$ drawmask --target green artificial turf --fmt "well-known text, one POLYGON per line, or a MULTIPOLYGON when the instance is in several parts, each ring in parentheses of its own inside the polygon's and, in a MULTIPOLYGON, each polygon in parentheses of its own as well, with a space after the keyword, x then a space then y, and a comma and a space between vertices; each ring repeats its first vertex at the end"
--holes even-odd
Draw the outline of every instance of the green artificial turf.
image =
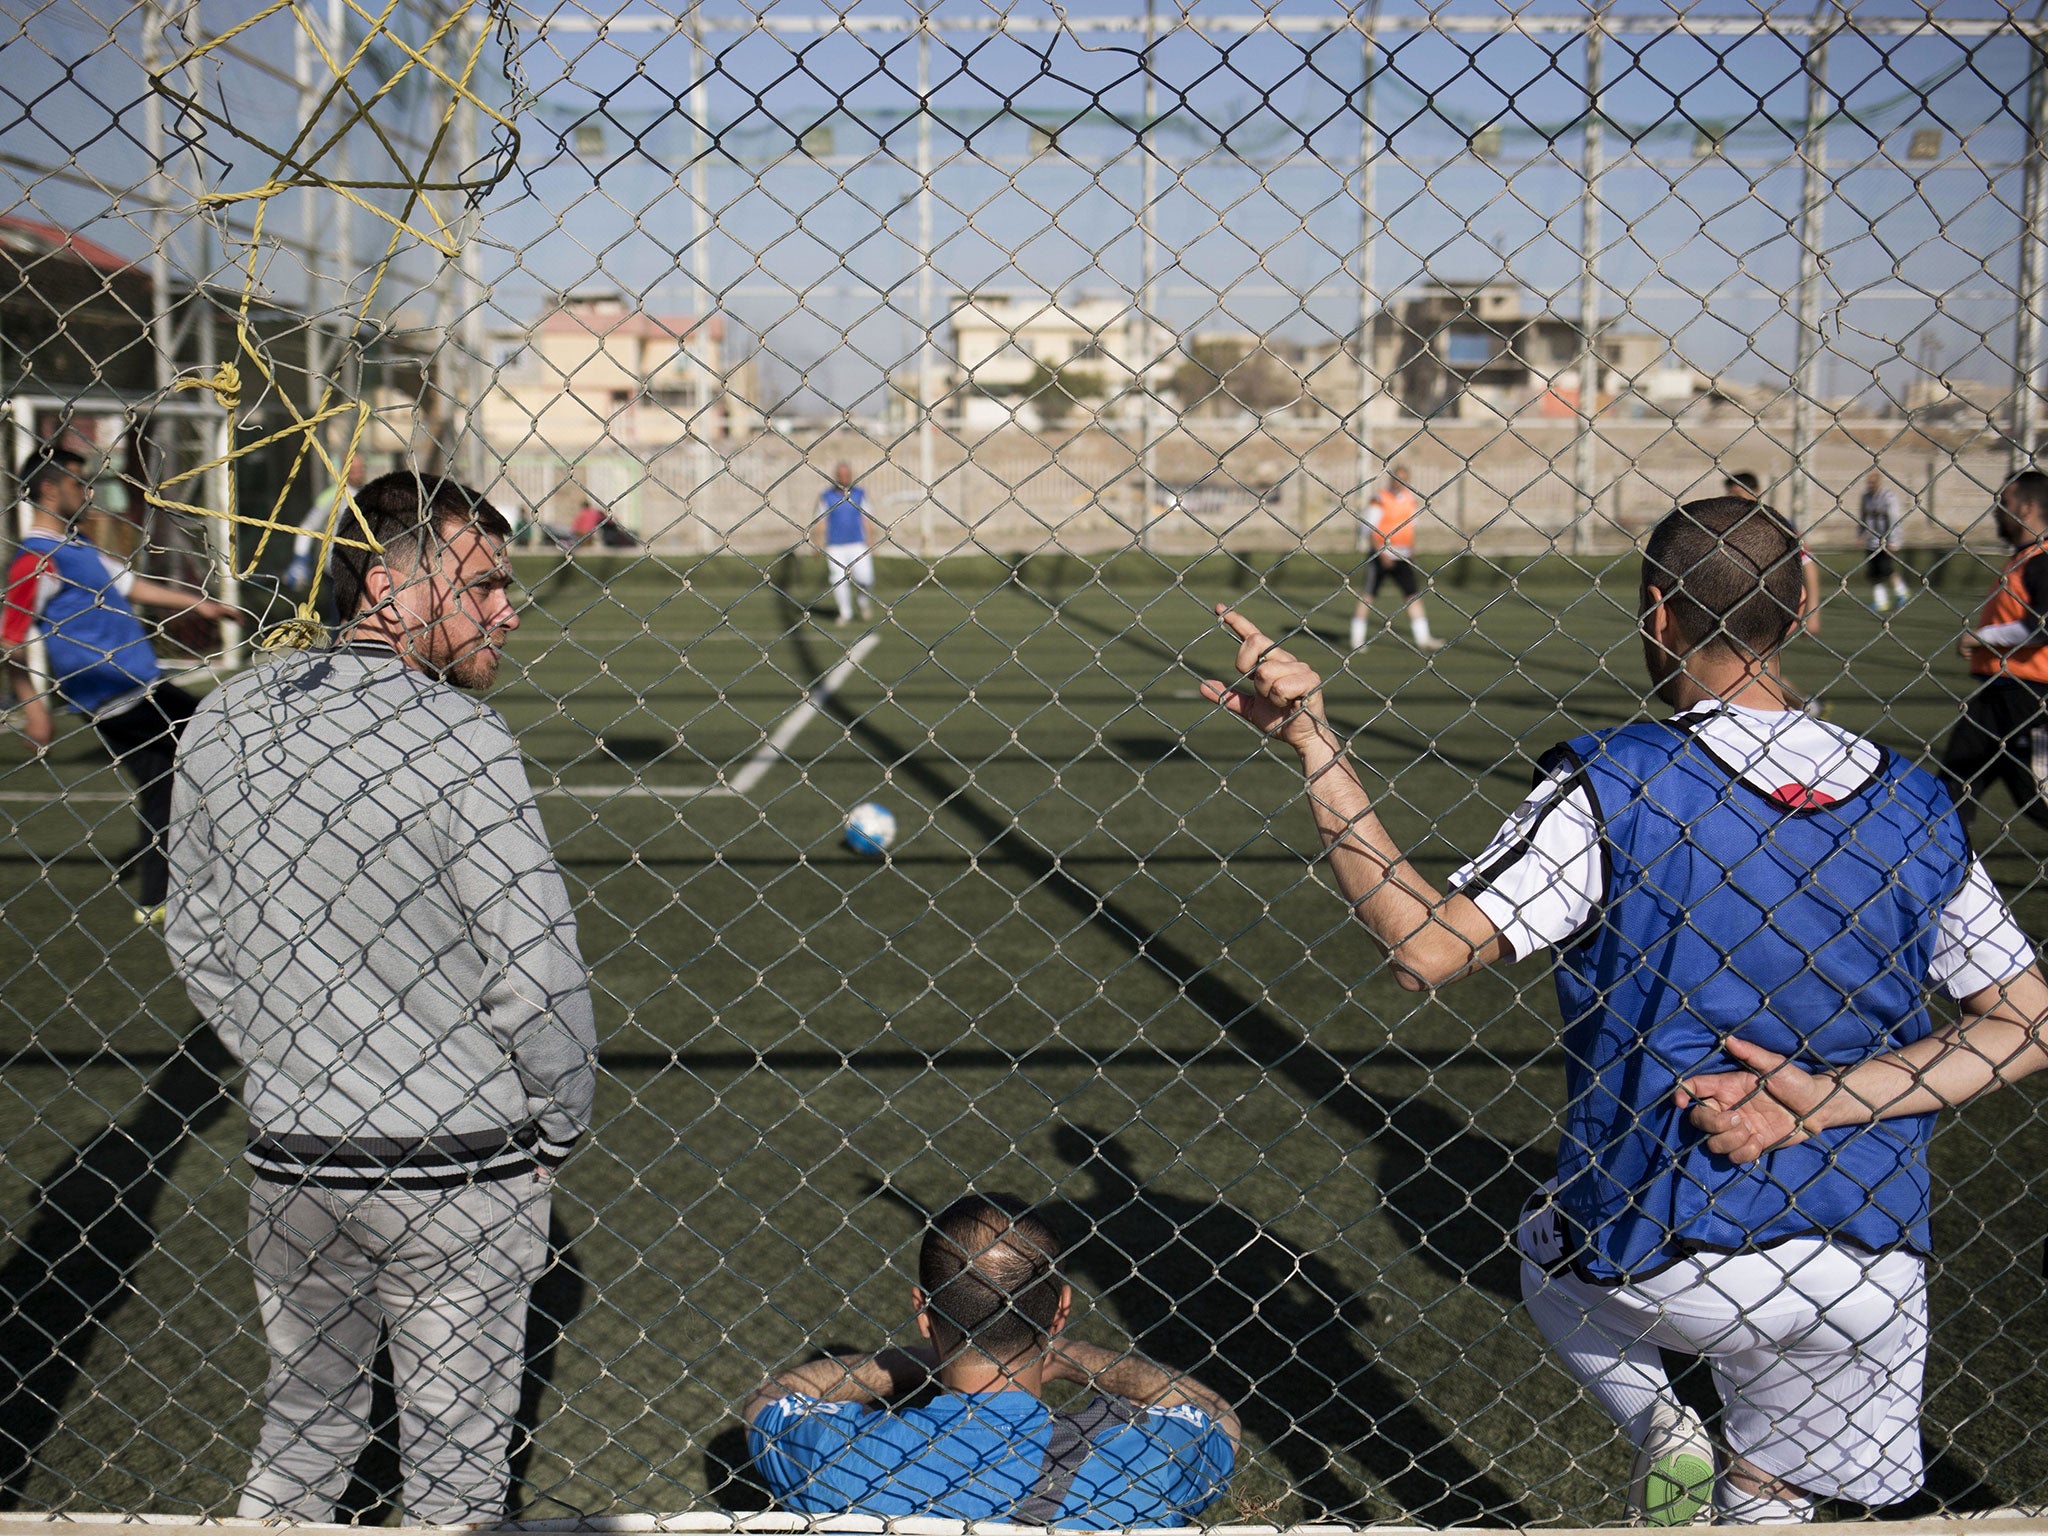
MULTIPOLYGON (((804 1351, 903 1339, 919 1214, 974 1183, 1070 1206, 1083 1334, 1192 1370, 1243 1404, 1247 1455, 1218 1517, 1589 1523, 1618 1517, 1627 1448, 1547 1358, 1518 1308, 1506 1234, 1553 1157, 1563 1074, 1546 965, 1527 961, 1428 997, 1402 992, 1332 893, 1292 769, 1194 692, 1232 656, 1204 603, 1229 596, 1321 668, 1389 826, 1435 880, 1485 842, 1550 744, 1641 710, 1630 571, 1595 584, 1563 562, 1461 571, 1429 599, 1445 651, 1425 662, 1396 629, 1342 653, 1349 598, 1317 561, 1177 567, 1129 555, 1107 568, 1062 558, 898 568, 877 643, 744 797, 686 795, 734 775, 865 632, 831 627, 815 563, 526 565, 533 598, 496 699, 526 746, 593 969, 603 1056, 596 1129, 558 1184, 559 1264, 537 1293, 557 1338, 534 1376, 514 1510, 535 1518, 747 1502, 733 1407, 771 1367, 804 1351), (840 819, 866 798, 891 806, 901 833, 886 862, 847 852, 840 819)), ((265 1358, 242 1254, 241 1115, 152 932, 136 929, 107 861, 135 837, 123 786, 80 730, 41 763, 0 744, 0 792, 17 834, 0 860, 0 1029, 10 1061, 0 1102, 0 1206, 8 1225, 0 1361, 15 1384, 0 1422, 7 1486, 23 1507, 229 1513, 254 1435, 265 1358)), ((2039 1093, 2032 1082, 1953 1117, 1935 1146, 1942 1193, 1929 1402, 1932 1509, 2048 1498, 2043 1399, 2039 1093)), ((1947 733, 1961 686, 1954 581, 1883 630, 1846 592, 1829 602, 1824 635, 1795 643, 1787 671, 1840 721, 1920 758, 1947 733)), ((1985 831, 1990 864, 2031 933, 2042 928, 2041 834, 1985 831)))

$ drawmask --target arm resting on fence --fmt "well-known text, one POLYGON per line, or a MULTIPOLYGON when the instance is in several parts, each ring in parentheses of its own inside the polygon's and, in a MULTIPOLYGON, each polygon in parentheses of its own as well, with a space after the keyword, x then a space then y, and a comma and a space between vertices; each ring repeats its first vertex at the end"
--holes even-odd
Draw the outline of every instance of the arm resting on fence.
POLYGON ((1045 1380, 1074 1382, 1149 1407, 1193 1406, 1207 1415, 1236 1448, 1242 1431, 1238 1416, 1225 1399, 1189 1374, 1172 1371, 1138 1354, 1117 1352, 1078 1340, 1063 1338, 1056 1343, 1047 1365, 1045 1380))
POLYGON ((904 1396, 927 1384, 938 1366, 937 1353, 927 1345, 908 1349, 893 1347, 871 1354, 849 1355, 834 1354, 785 1367, 756 1388, 741 1407, 741 1418, 752 1424, 770 1404, 795 1394, 821 1401, 846 1401, 872 1405, 904 1396))

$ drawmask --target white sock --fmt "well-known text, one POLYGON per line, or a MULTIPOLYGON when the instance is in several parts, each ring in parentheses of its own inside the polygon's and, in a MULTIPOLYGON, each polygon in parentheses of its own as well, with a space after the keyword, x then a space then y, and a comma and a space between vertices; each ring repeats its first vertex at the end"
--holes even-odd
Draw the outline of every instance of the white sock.
POLYGON ((1717 1481, 1714 1503, 1717 1523, 1756 1525, 1793 1525, 1813 1522, 1816 1505, 1809 1499, 1800 1497, 1790 1502, 1744 1493, 1725 1476, 1717 1481))
POLYGON ((1890 602, 1890 593, 1885 587, 1879 586, 1874 589, 1873 598, 1873 605, 1877 612, 1882 613, 1886 611, 1890 602))
POLYGON ((1432 636, 1426 616, 1418 611, 1411 621, 1412 631, 1417 644, 1426 645, 1432 642, 1432 636))
POLYGON ((1351 621, 1350 636, 1350 646, 1355 649, 1365 645, 1367 637, 1367 619, 1363 616, 1354 615, 1351 621))

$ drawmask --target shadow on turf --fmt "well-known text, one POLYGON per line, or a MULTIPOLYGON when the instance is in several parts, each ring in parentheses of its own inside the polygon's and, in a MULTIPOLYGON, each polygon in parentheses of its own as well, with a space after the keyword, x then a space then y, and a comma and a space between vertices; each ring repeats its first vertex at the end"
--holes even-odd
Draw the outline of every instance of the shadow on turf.
MULTIPOLYGON (((1388 1100, 1361 1090, 1349 1066, 1216 974, 1176 941, 1152 930, 1112 895, 1099 893, 971 793, 971 773, 964 782, 832 696, 823 705, 864 747, 982 836, 983 846, 1031 874, 1037 887, 1159 971, 1253 1063, 1289 1083, 1303 1102, 1340 1116, 1382 1153, 1378 1172, 1390 1215, 1437 1271, 1512 1301, 1519 1297, 1513 1260, 1508 1248, 1524 1200, 1541 1176, 1529 1149, 1507 1147, 1437 1105, 1415 1098, 1388 1100)), ((1409 1514, 1434 1524, 1528 1524, 1530 1516, 1494 1479, 1477 1470, 1397 1392, 1390 1395, 1404 1424, 1423 1423, 1432 1454, 1395 1468, 1408 1484, 1386 1483, 1388 1494, 1407 1503, 1409 1514)), ((1930 1457, 1927 1497, 1958 1511, 2003 1500, 1956 1457, 1936 1449, 1930 1457)), ((809 673, 821 674, 808 636, 793 628, 799 656, 809 673)), ((1094 1164, 1137 1189, 1124 1166, 1098 1155, 1094 1164)), ((1251 1216, 1232 1211, 1230 1216, 1264 1231, 1251 1216)))
POLYGON ((1075 1178, 1061 1189, 1087 1235, 1069 1254, 1068 1265, 1146 1354, 1192 1372, 1230 1399, 1305 1505, 1301 1519, 1371 1520, 1374 1499, 1341 1469, 1335 1457, 1345 1455, 1365 1468, 1400 1512, 1430 1525, 1527 1524, 1530 1516, 1446 1438, 1443 1425, 1411 1402, 1395 1379, 1377 1365, 1361 1330, 1372 1322, 1369 1309, 1331 1265, 1276 1238, 1265 1222, 1222 1201, 1206 1204, 1171 1196, 1140 1177, 1130 1153, 1113 1137, 1082 1126, 1057 1131, 1054 1145, 1075 1167, 1075 1178))
POLYGON ((40 1189, 13 1255, 0 1274, 0 1416, 0 1508, 17 1509, 35 1462, 79 1379, 83 1355, 94 1334, 131 1296, 130 1276, 156 1245, 156 1217, 176 1155, 189 1136, 200 1135, 227 1111, 233 1099, 224 1081, 233 1061, 211 1029, 196 1024, 185 1042, 148 1081, 133 1114, 100 1132, 55 1171, 40 1189))
MULTIPOLYGON (((1376 1364, 1360 1331, 1371 1322, 1369 1309, 1331 1265, 1275 1237, 1267 1223, 1222 1201, 1201 1203, 1169 1195, 1140 1178, 1128 1152, 1115 1138, 1085 1127, 1061 1127, 1054 1144, 1076 1171, 1061 1187, 1071 1245, 1062 1266, 1094 1307, 1119 1321, 1137 1350, 1176 1370, 1189 1372, 1230 1401, 1290 1492, 1304 1501, 1298 1519, 1366 1522, 1390 1512, 1337 1463, 1341 1454, 1367 1469, 1387 1500, 1408 1516, 1431 1525, 1528 1524, 1529 1514, 1446 1438, 1442 1425, 1416 1407, 1393 1378, 1376 1364)), ((894 1200, 923 1221, 928 1215, 894 1188, 871 1182, 868 1194, 894 1200)))

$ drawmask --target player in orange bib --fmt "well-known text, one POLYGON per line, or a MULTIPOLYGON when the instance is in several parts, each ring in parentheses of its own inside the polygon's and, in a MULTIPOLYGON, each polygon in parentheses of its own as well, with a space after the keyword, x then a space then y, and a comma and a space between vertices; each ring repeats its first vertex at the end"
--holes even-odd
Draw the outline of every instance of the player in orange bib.
POLYGON ((1967 829, 1973 821, 1983 794, 1995 779, 2005 782, 2021 812, 2041 827, 2048 823, 2048 627, 2048 494, 2048 475, 2031 470, 2017 475, 2000 493, 1996 509, 1999 534, 2013 552, 1974 627, 1963 635, 1959 648, 1980 686, 1965 700, 1962 716, 1946 745, 1941 768, 1967 829))
POLYGON ((1419 577, 1413 558, 1418 502, 1399 463, 1389 464, 1386 481, 1373 497, 1360 526, 1360 548, 1370 554, 1351 626, 1350 643, 1354 649, 1365 645, 1373 602, 1383 581, 1392 579, 1405 594, 1408 619, 1417 649, 1427 652, 1439 650, 1444 643, 1432 637, 1421 596, 1419 577))

